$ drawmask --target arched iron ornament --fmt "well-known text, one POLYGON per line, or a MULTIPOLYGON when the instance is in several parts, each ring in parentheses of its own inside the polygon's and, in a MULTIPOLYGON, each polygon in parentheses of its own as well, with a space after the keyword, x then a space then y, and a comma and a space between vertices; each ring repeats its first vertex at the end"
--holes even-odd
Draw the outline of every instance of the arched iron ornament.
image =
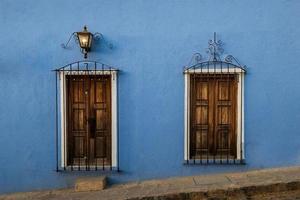
MULTIPOLYGON (((65 116, 67 111, 66 105, 66 100, 62 100, 62 96, 69 92, 66 91, 66 78, 61 78, 74 75, 89 76, 99 76, 100 79, 105 76, 111 76, 113 81, 117 78, 119 70, 115 67, 97 61, 85 60, 70 63, 54 70, 56 79, 55 80, 55 87, 56 93, 55 100, 56 124, 55 137, 56 159, 56 171, 115 171, 119 172, 119 140, 117 139, 116 149, 117 147, 116 158, 117 166, 113 166, 111 158, 109 164, 105 163, 103 158, 100 164, 96 161, 96 165, 91 165, 88 156, 86 161, 75 165, 71 164, 67 166, 67 151, 66 144, 62 144, 60 139, 62 135, 66 140, 67 136, 67 125, 65 116), (60 123, 61 120, 64 123, 60 123), (63 115, 61 111, 63 111, 63 115)), ((116 95, 116 133, 116 137, 119 138, 118 111, 119 106, 118 103, 118 95, 116 95)), ((116 79, 116 94, 118 94, 118 79, 116 79)))
POLYGON ((89 75, 85 72, 89 72, 89 74, 91 74, 96 71, 96 72, 99 71, 120 71, 115 67, 96 61, 86 60, 81 60, 83 61, 78 61, 65 65, 54 70, 55 71, 64 71, 67 73, 69 72, 70 74, 73 70, 73 72, 79 73, 83 75, 89 75))
POLYGON ((217 69, 224 70, 224 71, 229 68, 235 69, 235 68, 239 69, 244 72, 246 72, 246 66, 241 65, 239 61, 232 55, 226 55, 222 60, 222 54, 224 53, 224 49, 222 48, 223 44, 222 40, 217 40, 217 35, 215 31, 214 34, 214 38, 208 41, 208 48, 206 49, 206 53, 207 53, 209 57, 208 59, 204 59, 203 55, 199 53, 194 53, 189 63, 185 68, 184 66, 184 72, 190 72, 197 69, 209 69, 213 68, 217 69))
MULTIPOLYGON (((185 135, 186 139, 185 148, 185 164, 198 164, 202 165, 213 164, 245 164, 244 155, 244 122, 243 105, 244 99, 243 95, 244 79, 242 78, 246 72, 246 66, 241 65, 239 61, 232 55, 223 56, 224 51, 222 47, 223 44, 221 40, 217 40, 217 35, 215 32, 213 39, 208 41, 208 47, 205 52, 209 55, 206 59, 199 53, 195 53, 192 57, 187 67, 184 67, 185 81, 186 84, 185 89, 185 135), (208 104, 205 100, 195 103, 196 99, 194 91, 198 91, 201 99, 202 97, 202 89, 198 89, 200 80, 207 81, 215 81, 218 79, 223 80, 228 94, 230 93, 230 79, 239 82, 237 100, 240 104, 240 105, 235 114, 237 116, 236 122, 230 121, 218 123, 214 117, 207 116, 204 120, 202 114, 198 116, 197 122, 191 121, 195 118, 196 108, 203 106, 208 106, 208 104), (226 151, 218 153, 218 150, 214 149, 220 142, 223 146, 219 148, 227 149, 226 151), (217 131, 222 131, 227 134, 224 138, 219 141, 221 137, 217 131), (209 117, 212 121, 213 127, 207 122, 203 122, 200 120, 207 121, 209 117), (234 145, 230 141, 231 136, 235 141, 234 145), (207 131, 207 133, 204 137, 202 131, 207 131), (235 146, 231 150, 229 146, 235 146), (207 149, 213 149, 212 152, 207 149), (217 123, 219 127, 215 127, 217 123), (212 135, 208 135, 209 131, 212 135), (206 148, 206 152, 202 150, 206 148), (210 137, 213 139, 206 139, 210 137)), ((231 106, 231 104, 222 102, 220 112, 219 110, 220 116, 226 115, 228 117, 230 114, 228 109, 221 109, 225 106, 231 106)), ((211 114, 215 115, 216 113, 211 114)))

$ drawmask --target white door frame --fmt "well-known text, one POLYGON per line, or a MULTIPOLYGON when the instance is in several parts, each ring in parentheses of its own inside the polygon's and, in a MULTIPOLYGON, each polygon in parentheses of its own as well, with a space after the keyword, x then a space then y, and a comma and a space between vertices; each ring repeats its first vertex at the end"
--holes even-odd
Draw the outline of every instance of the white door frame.
POLYGON ((228 69, 192 69, 184 71, 184 86, 185 84, 184 91, 184 160, 186 161, 190 160, 190 152, 189 148, 190 142, 190 74, 212 73, 233 74, 238 74, 238 80, 237 103, 237 159, 242 161, 245 157, 244 144, 244 79, 245 73, 244 75, 244 70, 241 69, 231 68, 228 69), (238 152, 242 151, 242 155, 238 152))
POLYGON ((104 70, 100 71, 92 71, 88 72, 84 71, 59 71, 60 97, 60 109, 61 123, 60 121, 61 127, 61 167, 67 167, 67 142, 66 137, 67 139, 66 120, 66 90, 67 92, 66 83, 66 75, 111 75, 111 132, 111 143, 112 141, 111 150, 111 159, 112 167, 117 167, 118 163, 117 155, 118 151, 118 137, 117 130, 118 132, 117 123, 118 125, 117 118, 117 98, 117 90, 118 92, 117 85, 117 71, 113 70, 104 70))

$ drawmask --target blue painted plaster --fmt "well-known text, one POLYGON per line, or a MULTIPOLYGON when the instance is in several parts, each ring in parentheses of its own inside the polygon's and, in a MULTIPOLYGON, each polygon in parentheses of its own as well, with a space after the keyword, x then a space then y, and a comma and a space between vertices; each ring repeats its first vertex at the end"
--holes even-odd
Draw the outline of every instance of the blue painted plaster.
POLYGON ((257 168, 296 165, 300 165, 300 69, 299 65, 300 47, 300 0, 254 0, 250 1, 232 0, 225 1, 213 0, 154 0, 150 1, 134 0, 125 1, 119 0, 102 1, 92 0, 39 1, 35 0, 0 0, 0 7, 0 131, 0 193, 65 187, 72 186, 74 178, 90 173, 55 173, 55 143, 54 139, 55 125, 55 78, 51 69, 83 58, 73 40, 69 50, 61 48, 60 44, 66 41, 71 33, 82 29, 82 25, 87 25, 92 32, 100 31, 104 36, 104 40, 98 48, 89 55, 91 60, 96 60, 116 66, 123 71, 120 75, 120 166, 123 173, 110 175, 111 182, 121 182, 146 179, 230 171, 240 171, 257 168), (207 45, 207 40, 211 38, 214 31, 218 32, 220 39, 225 42, 225 53, 231 53, 249 67, 245 81, 245 142, 247 166, 202 166, 192 167, 183 165, 183 91, 184 87, 182 69, 196 51, 204 52, 207 45), (109 43, 113 44, 113 49, 107 48, 109 43))

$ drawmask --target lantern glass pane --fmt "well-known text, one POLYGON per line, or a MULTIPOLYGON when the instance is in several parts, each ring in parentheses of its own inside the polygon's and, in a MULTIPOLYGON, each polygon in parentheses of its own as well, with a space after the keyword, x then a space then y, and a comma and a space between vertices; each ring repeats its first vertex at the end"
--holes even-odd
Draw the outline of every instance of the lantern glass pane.
POLYGON ((89 44, 88 48, 91 48, 92 44, 92 42, 93 36, 91 35, 89 35, 89 44))
POLYGON ((80 47, 86 49, 90 48, 90 34, 86 33, 78 33, 78 37, 80 45, 80 47))

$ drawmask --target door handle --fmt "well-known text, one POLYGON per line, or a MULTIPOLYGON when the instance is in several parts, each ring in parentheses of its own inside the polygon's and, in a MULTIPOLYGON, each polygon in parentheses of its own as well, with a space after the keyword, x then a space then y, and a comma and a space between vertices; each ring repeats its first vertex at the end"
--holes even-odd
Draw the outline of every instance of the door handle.
POLYGON ((95 138, 96 126, 96 119, 93 117, 89 117, 88 119, 88 123, 89 127, 90 135, 91 138, 95 138))

